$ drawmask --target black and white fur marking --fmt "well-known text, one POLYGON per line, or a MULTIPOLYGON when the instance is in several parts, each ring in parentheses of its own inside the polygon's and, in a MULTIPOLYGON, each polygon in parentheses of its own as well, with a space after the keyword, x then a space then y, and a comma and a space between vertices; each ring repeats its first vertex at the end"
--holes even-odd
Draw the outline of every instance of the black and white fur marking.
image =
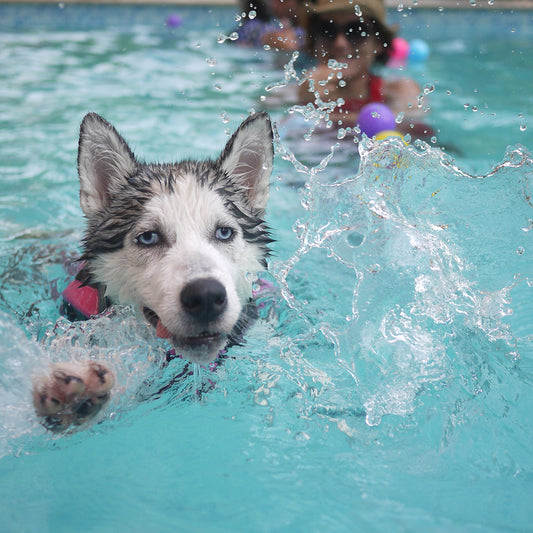
POLYGON ((272 131, 268 116, 262 112, 245 120, 231 138, 217 160, 194 161, 188 160, 171 164, 148 164, 138 161, 124 140, 112 126, 98 115, 91 113, 84 118, 81 127, 78 160, 81 207, 88 220, 83 247, 90 282, 105 288, 105 294, 113 301, 138 305, 164 338, 169 338, 182 355, 194 362, 206 363, 214 359, 226 343, 251 295, 252 277, 265 266, 270 237, 264 221, 273 158, 272 131))
MULTIPOLYGON (((226 345, 241 329, 251 305, 252 285, 258 271, 264 270, 271 240, 264 219, 273 160, 272 127, 267 113, 254 114, 245 120, 230 139, 218 159, 201 161, 185 160, 177 163, 149 164, 139 161, 114 127, 97 114, 90 113, 82 120, 79 143, 78 162, 81 207, 87 219, 87 226, 83 240, 83 281, 96 287, 109 301, 135 305, 154 327, 158 336, 168 340, 181 356, 195 363, 207 363, 214 360, 226 345)), ((115 379, 105 365, 94 363, 81 365, 72 362, 53 367, 49 376, 36 381, 34 388, 34 405, 47 426, 62 430, 67 425, 80 423, 86 415, 96 413, 107 399, 115 379)))

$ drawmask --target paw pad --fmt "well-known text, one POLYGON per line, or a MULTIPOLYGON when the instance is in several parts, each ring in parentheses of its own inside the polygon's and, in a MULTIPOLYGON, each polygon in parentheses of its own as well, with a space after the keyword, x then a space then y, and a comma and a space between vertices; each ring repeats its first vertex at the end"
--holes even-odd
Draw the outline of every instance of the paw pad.
POLYGON ((65 363, 54 365, 49 375, 41 377, 34 382, 33 395, 33 401, 36 412, 41 417, 43 425, 52 431, 61 431, 71 426, 79 425, 96 415, 110 398, 110 391, 114 383, 114 377, 110 370, 100 363, 91 361, 84 363, 65 363))

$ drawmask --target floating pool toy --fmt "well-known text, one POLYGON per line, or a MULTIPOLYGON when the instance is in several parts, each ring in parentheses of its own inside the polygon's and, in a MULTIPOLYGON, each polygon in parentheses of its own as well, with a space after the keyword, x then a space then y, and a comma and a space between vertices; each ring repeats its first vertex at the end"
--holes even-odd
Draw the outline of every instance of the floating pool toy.
POLYGON ((177 14, 171 14, 167 17, 166 22, 166 26, 170 27, 171 28, 177 28, 181 26, 183 22, 183 21, 182 17, 177 14))
POLYGON ((380 132, 394 130, 396 129, 395 115, 385 104, 377 103, 371 103, 364 106, 361 110, 358 119, 358 125, 362 133, 364 133, 371 138, 380 132))
POLYGON ((428 44, 424 41, 420 39, 415 39, 410 42, 409 49, 408 57, 409 61, 413 63, 418 64, 425 62, 428 58, 430 54, 430 50, 428 44))
POLYGON ((376 134, 374 137, 377 141, 381 141, 391 137, 396 137, 400 138, 403 142, 406 147, 408 144, 405 139, 403 135, 399 132, 395 130, 385 130, 376 134))
POLYGON ((408 41, 400 37, 395 37, 392 41, 392 46, 391 51, 389 57, 391 62, 396 65, 396 64, 400 65, 405 63, 409 54, 409 45, 408 41))

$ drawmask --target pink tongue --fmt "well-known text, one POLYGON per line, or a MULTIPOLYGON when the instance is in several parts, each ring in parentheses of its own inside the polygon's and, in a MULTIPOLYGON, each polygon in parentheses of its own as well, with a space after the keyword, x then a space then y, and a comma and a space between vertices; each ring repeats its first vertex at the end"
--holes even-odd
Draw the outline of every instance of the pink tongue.
POLYGON ((171 332, 164 326, 160 319, 158 319, 158 321, 156 329, 156 335, 160 338, 161 338, 165 339, 170 338, 173 336, 171 332))

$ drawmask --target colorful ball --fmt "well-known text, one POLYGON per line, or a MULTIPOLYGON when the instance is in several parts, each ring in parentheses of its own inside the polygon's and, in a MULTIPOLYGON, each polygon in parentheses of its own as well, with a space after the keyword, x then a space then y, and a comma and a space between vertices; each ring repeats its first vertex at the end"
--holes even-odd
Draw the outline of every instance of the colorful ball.
POLYGON ((377 103, 371 103, 364 106, 361 110, 358 119, 358 125, 362 133, 364 133, 370 138, 382 131, 387 130, 392 130, 396 129, 395 115, 385 104, 377 103))
POLYGON ((391 137, 396 137, 401 139, 406 147, 408 144, 405 140, 403 135, 397 131, 393 130, 385 130, 376 134, 374 137, 376 140, 381 141, 391 137))
POLYGON ((417 63, 422 63, 426 61, 430 54, 430 50, 428 44, 424 41, 420 39, 416 39, 410 42, 409 54, 408 57, 410 62, 417 63))
POLYGON ((401 62, 406 60, 409 54, 409 50, 410 46, 407 40, 400 37, 395 37, 392 41, 392 48, 389 56, 391 60, 397 62, 401 62))
POLYGON ((167 17, 166 22, 166 26, 170 27, 171 28, 176 28, 182 25, 183 21, 182 17, 177 14, 171 14, 167 17))

